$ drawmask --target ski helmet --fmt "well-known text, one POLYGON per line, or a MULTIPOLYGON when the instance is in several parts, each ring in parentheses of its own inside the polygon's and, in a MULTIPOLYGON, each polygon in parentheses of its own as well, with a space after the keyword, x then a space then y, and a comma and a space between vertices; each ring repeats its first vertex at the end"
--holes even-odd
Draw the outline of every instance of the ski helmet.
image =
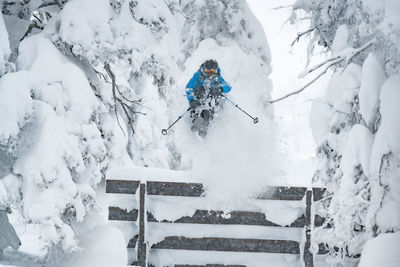
POLYGON ((216 60, 210 60, 212 59, 205 61, 201 66, 201 71, 209 77, 214 76, 218 74, 218 64, 216 60))
POLYGON ((218 65, 217 61, 213 59, 208 59, 210 60, 207 60, 202 64, 204 68, 205 69, 216 70, 218 69, 218 65))

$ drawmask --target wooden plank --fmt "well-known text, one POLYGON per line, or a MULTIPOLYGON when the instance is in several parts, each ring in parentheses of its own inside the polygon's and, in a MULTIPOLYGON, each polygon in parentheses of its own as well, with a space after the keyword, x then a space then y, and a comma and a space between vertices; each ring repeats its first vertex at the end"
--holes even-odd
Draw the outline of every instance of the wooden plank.
POLYGON ((138 237, 138 235, 135 235, 134 237, 130 239, 128 243, 127 248, 135 248, 137 243, 138 237))
POLYGON ((216 251, 248 252, 275 253, 295 254, 299 254, 299 243, 295 241, 281 240, 250 239, 222 238, 207 237, 201 238, 189 238, 178 236, 169 236, 162 241, 152 246, 151 249, 164 249, 187 250, 216 251))
MULTIPOLYGON (((227 214, 222 211, 197 210, 193 216, 185 216, 173 221, 164 220, 160 221, 157 220, 151 212, 147 212, 147 222, 173 223, 206 224, 229 225, 251 225, 266 226, 281 227, 281 226, 272 222, 267 220, 264 213, 240 211, 233 211, 227 214)), ((109 211, 108 220, 126 221, 137 221, 138 215, 138 210, 134 209, 129 212, 126 209, 124 210, 117 207, 109 207, 109 211)), ((305 216, 303 215, 291 224, 285 227, 303 228, 305 225, 305 216)), ((325 220, 322 216, 316 215, 314 222, 316 227, 319 227, 323 225, 325 220)), ((326 228, 330 228, 331 226, 327 224, 326 228)))
POLYGON ((313 194, 313 201, 318 201, 322 199, 326 191, 326 188, 312 188, 313 194))
POLYGON ((127 194, 136 194, 137 189, 140 183, 139 181, 123 180, 106 180, 106 193, 110 193, 127 194))
POLYGON ((312 229, 311 220, 311 215, 312 195, 312 190, 307 190, 306 195, 306 214, 305 219, 306 217, 305 225, 305 229, 306 241, 304 247, 303 257, 305 265, 305 267, 314 267, 313 255, 311 251, 310 252, 311 242, 311 227, 312 229))
MULTIPOLYGON (((265 226, 282 227, 266 219, 265 213, 254 212, 240 211, 233 211, 227 214, 221 211, 196 210, 193 216, 185 216, 173 221, 164 220, 160 221, 157 220, 152 213, 148 212, 147 217, 149 222, 174 223, 204 224, 231 225, 252 225, 265 226)), ((305 224, 305 218, 303 215, 287 227, 294 227, 303 228, 305 224)))
MULTIPOLYGON (((298 201, 302 200, 305 195, 307 188, 303 187, 292 187, 277 186, 273 186, 265 188, 265 193, 261 193, 255 196, 256 199, 267 200, 281 200, 294 201, 298 201)), ((317 201, 322 199, 324 194, 326 190, 326 188, 313 188, 314 196, 314 201, 317 201)))
MULTIPOLYGON (((139 235, 137 251, 137 261, 138 265, 142 267, 146 267, 147 249, 146 250, 145 235, 145 200, 146 188, 146 184, 142 183, 140 185, 140 200, 139 207, 140 205, 139 214, 139 235)), ((129 249, 129 245, 128 243, 128 247, 129 249)))
POLYGON ((231 265, 215 264, 208 264, 206 265, 174 265, 174 267, 247 267, 244 265, 231 265))
MULTIPOLYGON (((179 196, 198 197, 203 196, 205 192, 202 183, 192 183, 170 182, 148 181, 147 184, 147 195, 179 196)), ((304 187, 296 187, 273 186, 265 188, 267 193, 261 193, 256 196, 255 199, 272 200, 285 200, 298 201, 302 200, 307 189, 304 187)), ((135 194, 140 183, 139 181, 123 180, 106 180, 106 193, 135 194)), ((315 201, 321 200, 326 190, 325 188, 313 188, 314 200, 315 201)))
POLYGON ((148 181, 147 184, 147 194, 150 195, 178 196, 193 197, 201 197, 204 193, 203 185, 199 183, 190 183, 168 182, 160 182, 148 181))
POLYGON ((290 187, 276 186, 273 186, 265 188, 265 193, 260 193, 254 197, 257 199, 264 200, 283 200, 294 201, 298 201, 302 200, 305 194, 306 190, 306 188, 302 187, 290 187))
POLYGON ((320 255, 324 255, 329 253, 329 249, 325 244, 321 243, 319 245, 318 254, 320 255))
POLYGON ((108 220, 127 221, 136 221, 138 216, 138 210, 136 209, 134 209, 128 212, 126 209, 122 209, 118 207, 109 207, 109 209, 108 220))

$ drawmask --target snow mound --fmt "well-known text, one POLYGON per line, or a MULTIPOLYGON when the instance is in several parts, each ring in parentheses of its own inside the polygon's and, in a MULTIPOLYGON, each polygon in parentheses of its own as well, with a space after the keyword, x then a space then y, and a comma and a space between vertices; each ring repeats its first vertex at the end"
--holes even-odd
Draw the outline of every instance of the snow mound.
POLYGON ((362 70, 362 77, 359 95, 360 103, 360 113, 363 117, 367 125, 372 129, 374 126, 379 108, 379 96, 382 84, 385 80, 385 75, 380 63, 375 55, 371 53, 368 56, 363 65, 362 70))
POLYGON ((80 267, 94 266, 99 267, 125 267, 127 262, 127 252, 124 237, 120 231, 110 226, 97 226, 91 231, 82 236, 80 245, 82 249, 80 253, 73 255, 72 259, 60 265, 65 267, 69 266, 80 267))
POLYGON ((380 266, 391 267, 395 267, 399 266, 400 260, 400 232, 383 234, 382 234, 377 237, 372 239, 367 242, 363 250, 361 258, 358 267, 373 267, 380 266))

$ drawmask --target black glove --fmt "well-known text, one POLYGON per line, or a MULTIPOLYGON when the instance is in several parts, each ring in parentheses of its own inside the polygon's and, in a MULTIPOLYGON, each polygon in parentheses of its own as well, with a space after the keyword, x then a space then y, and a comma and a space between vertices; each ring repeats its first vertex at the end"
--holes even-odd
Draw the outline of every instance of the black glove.
POLYGON ((214 96, 218 96, 222 95, 223 90, 222 87, 219 87, 215 88, 214 92, 214 96))
POLYGON ((200 102, 197 100, 193 99, 191 100, 190 101, 190 107, 193 109, 198 108, 196 107, 200 106, 200 102))

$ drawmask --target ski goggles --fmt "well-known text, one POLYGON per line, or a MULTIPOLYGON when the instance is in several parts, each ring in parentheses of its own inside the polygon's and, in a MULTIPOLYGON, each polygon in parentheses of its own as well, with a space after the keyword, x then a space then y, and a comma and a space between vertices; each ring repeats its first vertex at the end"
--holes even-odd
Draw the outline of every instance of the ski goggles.
POLYGON ((204 72, 208 74, 216 74, 217 72, 217 70, 213 69, 204 69, 204 72))

